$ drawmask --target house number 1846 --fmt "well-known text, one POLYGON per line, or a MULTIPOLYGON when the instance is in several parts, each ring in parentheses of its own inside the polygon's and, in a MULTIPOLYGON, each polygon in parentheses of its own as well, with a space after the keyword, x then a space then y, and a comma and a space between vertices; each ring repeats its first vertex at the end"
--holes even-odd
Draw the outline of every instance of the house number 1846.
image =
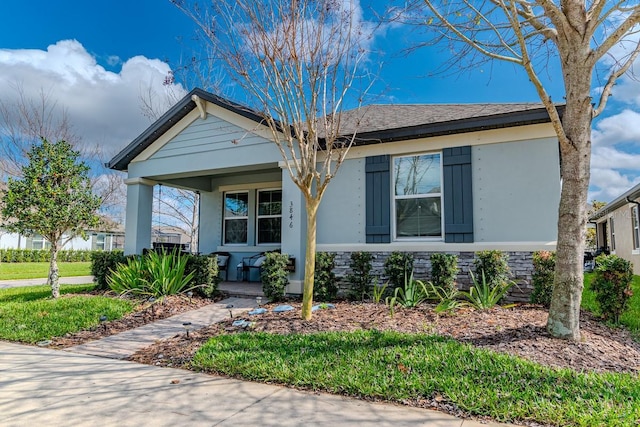
POLYGON ((294 210, 294 206, 292 201, 290 201, 289 212, 289 220, 290 218, 289 228, 293 228, 293 223, 294 213, 293 215, 294 210))

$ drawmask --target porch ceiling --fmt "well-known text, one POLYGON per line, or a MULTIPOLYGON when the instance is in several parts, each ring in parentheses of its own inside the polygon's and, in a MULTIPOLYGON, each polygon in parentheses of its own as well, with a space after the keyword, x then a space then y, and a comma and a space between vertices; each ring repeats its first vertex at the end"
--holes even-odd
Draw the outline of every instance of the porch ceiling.
POLYGON ((217 179, 232 178, 245 179, 253 182, 255 177, 262 175, 266 172, 275 172, 280 173, 281 169, 275 164, 266 164, 202 171, 196 171, 178 174, 148 176, 143 178, 151 180, 163 185, 195 191, 209 192, 213 191, 213 180, 217 179))

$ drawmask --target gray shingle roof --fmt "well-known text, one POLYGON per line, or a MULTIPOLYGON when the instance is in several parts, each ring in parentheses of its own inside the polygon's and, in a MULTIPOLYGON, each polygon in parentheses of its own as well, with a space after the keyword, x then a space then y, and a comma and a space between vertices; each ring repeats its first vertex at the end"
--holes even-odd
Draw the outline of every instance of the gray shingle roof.
POLYGON ((372 105, 353 110, 342 112, 341 134, 350 134, 356 131, 364 133, 418 126, 476 118, 530 111, 543 109, 542 103, 529 103, 510 104, 413 104, 391 105, 372 105))

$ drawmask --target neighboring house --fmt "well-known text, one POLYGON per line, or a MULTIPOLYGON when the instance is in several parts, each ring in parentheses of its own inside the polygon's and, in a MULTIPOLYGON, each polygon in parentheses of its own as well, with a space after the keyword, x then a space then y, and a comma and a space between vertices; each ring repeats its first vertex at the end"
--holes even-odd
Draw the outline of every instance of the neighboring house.
POLYGON ((597 211, 588 219, 596 225, 596 245, 599 251, 615 254, 633 263, 634 274, 640 274, 640 226, 639 222, 640 184, 638 184, 597 211))
MULTIPOLYGON (((124 250, 124 227, 106 218, 102 218, 102 225, 94 230, 86 230, 87 239, 86 240, 79 236, 73 238, 61 249, 68 250, 124 250)), ((44 239, 41 235, 37 234, 30 236, 26 236, 15 233, 10 233, 0 227, 0 249, 50 249, 50 243, 44 239)), ((66 240, 68 236, 64 235, 62 241, 66 240)))
MULTIPOLYGON (((120 231, 88 231, 86 240, 79 236, 75 237, 61 249, 68 250, 122 250, 124 247, 124 232, 120 231)), ((44 239, 39 233, 32 236, 25 236, 14 233, 8 233, 0 228, 0 249, 50 249, 50 243, 44 239)))
MULTIPOLYGON (((383 259, 392 251, 413 251, 416 256, 416 274, 429 272, 429 252, 458 253, 465 278, 475 250, 497 249, 509 252, 516 277, 530 280, 532 251, 555 249, 560 183, 558 142, 545 109, 540 104, 454 104, 450 105, 376 105, 345 113, 345 134, 354 131, 353 123, 359 123, 357 142, 326 192, 318 214, 318 250, 338 252, 338 265, 346 267, 351 251, 369 251, 376 254, 375 268, 380 271, 383 259)), ((255 253, 277 249, 296 258, 295 270, 290 277, 289 293, 301 293, 305 250, 305 217, 303 196, 291 180, 277 148, 257 113, 196 88, 109 162, 110 168, 128 173, 125 253, 141 253, 151 239, 153 186, 159 184, 200 191, 200 253, 223 251, 231 253, 230 266, 255 253)))

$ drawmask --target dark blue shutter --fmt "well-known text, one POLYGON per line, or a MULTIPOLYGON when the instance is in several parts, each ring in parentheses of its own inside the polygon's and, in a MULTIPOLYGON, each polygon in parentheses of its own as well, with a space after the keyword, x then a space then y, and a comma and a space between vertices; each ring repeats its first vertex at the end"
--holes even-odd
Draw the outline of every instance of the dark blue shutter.
POLYGON ((470 243, 474 241, 473 232, 473 210, 471 164, 471 146, 448 148, 443 150, 443 184, 444 194, 445 236, 445 243, 470 243))
POLYGON ((390 228, 390 156, 386 155, 376 156, 367 157, 365 165, 366 181, 366 243, 388 243, 391 241, 390 228))

